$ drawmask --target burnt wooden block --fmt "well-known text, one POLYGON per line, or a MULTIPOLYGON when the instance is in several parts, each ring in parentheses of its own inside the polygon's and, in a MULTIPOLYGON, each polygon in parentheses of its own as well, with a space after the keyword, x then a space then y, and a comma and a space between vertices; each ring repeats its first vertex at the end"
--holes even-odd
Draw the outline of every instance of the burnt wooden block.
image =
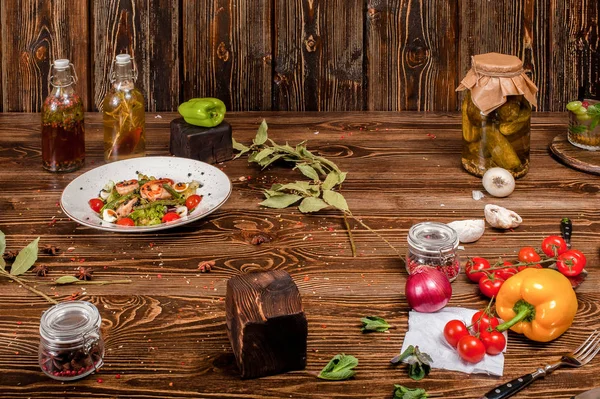
POLYGON ((189 158, 209 163, 216 163, 226 161, 231 159, 233 155, 232 138, 232 132, 231 127, 225 120, 217 126, 210 128, 195 126, 188 123, 182 118, 178 118, 171 121, 170 128, 170 151, 174 156, 189 158))
POLYGON ((226 296, 226 317, 228 334, 242 378, 253 378, 276 374, 287 371, 304 369, 306 365, 306 354, 308 326, 297 287, 288 273, 281 270, 251 273, 231 278, 228 282, 226 296))

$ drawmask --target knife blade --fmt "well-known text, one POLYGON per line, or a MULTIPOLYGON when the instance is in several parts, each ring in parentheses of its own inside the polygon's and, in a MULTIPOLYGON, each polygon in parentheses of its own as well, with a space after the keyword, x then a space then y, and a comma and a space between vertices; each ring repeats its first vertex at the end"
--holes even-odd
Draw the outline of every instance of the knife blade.
POLYGON ((587 391, 572 397, 572 399, 600 399, 600 388, 594 388, 594 389, 587 391))

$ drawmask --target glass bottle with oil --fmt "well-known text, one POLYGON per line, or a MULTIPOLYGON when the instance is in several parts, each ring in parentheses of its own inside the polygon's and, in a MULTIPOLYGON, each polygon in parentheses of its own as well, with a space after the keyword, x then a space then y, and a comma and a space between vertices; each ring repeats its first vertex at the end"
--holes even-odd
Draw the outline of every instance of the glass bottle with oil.
POLYGON ((111 87, 103 102, 104 150, 104 157, 107 162, 141 156, 145 156, 145 121, 144 98, 140 90, 136 86, 137 72, 130 54, 118 54, 113 62, 110 75, 111 87))
POLYGON ((73 86, 77 80, 74 68, 68 59, 58 59, 52 64, 48 80, 52 89, 42 106, 42 164, 45 169, 52 172, 71 172, 83 166, 85 160, 84 113, 82 100, 75 92, 73 86))

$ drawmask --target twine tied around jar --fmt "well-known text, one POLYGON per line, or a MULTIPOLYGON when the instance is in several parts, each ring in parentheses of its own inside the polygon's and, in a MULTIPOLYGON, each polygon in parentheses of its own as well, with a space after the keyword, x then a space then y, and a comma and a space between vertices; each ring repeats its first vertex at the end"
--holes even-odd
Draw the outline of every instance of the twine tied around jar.
POLYGON ((504 104, 507 96, 516 95, 523 95, 531 105, 537 106, 536 94, 538 90, 535 84, 525 73, 521 60, 514 56, 496 53, 479 54, 472 57, 472 67, 462 81, 456 91, 470 90, 473 103, 478 107, 482 114, 486 115, 504 104))

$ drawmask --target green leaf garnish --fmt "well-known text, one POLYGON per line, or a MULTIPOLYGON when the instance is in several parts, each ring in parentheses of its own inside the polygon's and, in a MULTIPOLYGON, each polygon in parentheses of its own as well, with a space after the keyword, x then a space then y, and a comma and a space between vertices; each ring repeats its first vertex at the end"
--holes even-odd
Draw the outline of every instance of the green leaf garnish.
POLYGON ((63 285, 75 283, 80 281, 77 277, 71 276, 62 276, 54 281, 56 284, 63 285))
POLYGON ((345 380, 352 377, 357 373, 352 369, 358 365, 358 359, 350 355, 338 354, 332 358, 329 362, 321 371, 318 375, 318 378, 337 381, 341 380, 345 380))
POLYGON ((312 197, 308 197, 303 199, 303 200, 300 204, 298 209, 303 213, 307 213, 316 212, 329 206, 326 202, 319 198, 312 197))
POLYGON ((282 194, 284 195, 271 196, 266 199, 260 203, 260 205, 271 208, 275 208, 280 209, 285 208, 297 202, 303 198, 299 195, 289 194, 282 194))
POLYGON ((408 365, 408 371, 409 377, 416 381, 420 380, 429 374, 433 361, 427 353, 421 352, 417 346, 410 345, 403 353, 395 357, 390 362, 395 365, 405 361, 408 365))
POLYGON ((41 237, 38 237, 19 252, 10 270, 10 274, 14 276, 18 276, 28 271, 34 264, 37 259, 38 253, 38 243, 41 237))
POLYGON ((375 332, 383 332, 387 331, 391 326, 382 318, 374 316, 368 316, 360 319, 363 324, 361 331, 364 333, 375 332))
POLYGON ((425 390, 420 388, 415 388, 413 389, 405 387, 401 385, 395 384, 394 387, 394 394, 393 399, 424 399, 429 398, 425 390))

